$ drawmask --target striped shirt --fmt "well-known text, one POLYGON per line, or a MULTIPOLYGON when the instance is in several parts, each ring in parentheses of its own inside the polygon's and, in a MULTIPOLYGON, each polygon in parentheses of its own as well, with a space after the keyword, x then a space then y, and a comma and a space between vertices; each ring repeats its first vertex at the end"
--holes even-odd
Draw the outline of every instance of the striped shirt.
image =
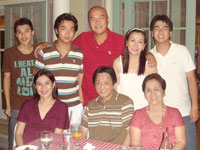
POLYGON ((55 44, 52 45, 52 46, 45 48, 39 52, 38 57, 35 62, 34 69, 35 74, 39 69, 46 69, 52 72, 55 77, 56 81, 56 85, 58 88, 59 99, 66 103, 71 103, 81 99, 79 99, 79 94, 78 73, 82 74, 83 72, 83 55, 80 49, 72 45, 72 47, 70 51, 63 57, 62 56, 57 49, 55 44))
POLYGON ((88 106, 86 107, 85 107, 82 119, 82 126, 89 129, 89 138, 95 140, 103 141, 104 142, 108 142, 116 144, 122 144, 125 138, 127 133, 126 129, 129 127, 129 123, 132 116, 134 110, 133 105, 133 101, 128 97, 124 95, 120 94, 115 91, 114 92, 110 100, 109 100, 103 104, 101 102, 100 97, 89 102, 88 106))

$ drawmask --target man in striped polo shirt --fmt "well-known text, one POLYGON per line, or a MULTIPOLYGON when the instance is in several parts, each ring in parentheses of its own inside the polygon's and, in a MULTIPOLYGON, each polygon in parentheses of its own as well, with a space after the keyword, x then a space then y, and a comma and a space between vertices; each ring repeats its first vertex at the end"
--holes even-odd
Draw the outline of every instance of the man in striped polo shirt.
POLYGON ((99 96, 88 103, 88 106, 85 107, 82 120, 83 132, 83 138, 87 138, 88 131, 89 133, 89 139, 97 140, 110 143, 128 145, 130 144, 129 129, 129 123, 132 116, 134 110, 133 105, 133 101, 128 97, 124 95, 120 94, 114 90, 114 85, 117 80, 115 72, 113 68, 108 66, 101 66, 94 72, 93 79, 93 83, 99 96))
POLYGON ((83 107, 82 103, 83 103, 81 84, 82 84, 83 70, 83 55, 81 50, 72 44, 72 40, 78 28, 78 22, 76 18, 72 15, 67 13, 64 13, 57 17, 54 25, 54 29, 58 39, 56 43, 54 43, 50 46, 45 48, 40 51, 37 58, 35 62, 34 70, 35 74, 39 69, 46 69, 50 71, 54 74, 56 81, 56 85, 58 88, 59 99, 66 103, 68 105, 69 115, 72 110, 73 112, 72 119, 72 123, 80 123, 83 107))

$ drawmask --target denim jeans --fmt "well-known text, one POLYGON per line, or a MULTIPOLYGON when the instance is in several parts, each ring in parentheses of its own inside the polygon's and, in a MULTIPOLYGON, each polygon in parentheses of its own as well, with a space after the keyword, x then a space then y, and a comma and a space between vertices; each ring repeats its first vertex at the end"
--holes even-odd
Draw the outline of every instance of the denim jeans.
POLYGON ((186 134, 187 144, 185 150, 196 150, 197 144, 196 129, 196 124, 194 123, 190 123, 190 116, 186 116, 184 117, 183 117, 186 127, 186 134))
POLYGON ((17 110, 11 109, 11 117, 9 119, 9 140, 8 138, 9 142, 9 150, 13 150, 13 146, 14 134, 14 129, 17 122, 17 118, 19 113, 19 110, 17 110))

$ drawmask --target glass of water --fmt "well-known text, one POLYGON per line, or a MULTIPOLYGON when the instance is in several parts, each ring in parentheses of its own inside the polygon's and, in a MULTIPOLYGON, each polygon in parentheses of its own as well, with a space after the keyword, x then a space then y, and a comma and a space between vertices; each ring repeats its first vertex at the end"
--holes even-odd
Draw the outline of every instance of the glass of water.
POLYGON ((52 146, 53 142, 53 133, 50 131, 42 131, 40 134, 40 142, 42 149, 43 150, 47 150, 52 146))

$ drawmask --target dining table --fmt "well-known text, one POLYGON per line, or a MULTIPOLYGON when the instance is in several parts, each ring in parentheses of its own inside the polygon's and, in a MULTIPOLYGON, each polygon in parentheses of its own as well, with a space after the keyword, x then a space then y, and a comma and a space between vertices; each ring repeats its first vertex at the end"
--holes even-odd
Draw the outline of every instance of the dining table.
MULTIPOLYGON (((106 142, 99 141, 95 140, 80 138, 79 141, 80 147, 77 149, 82 150, 88 150, 83 148, 86 144, 88 145, 92 144, 93 147, 94 145, 94 149, 91 150, 116 150, 121 146, 117 144, 114 144, 106 142)), ((62 134, 58 134, 54 133, 53 136, 53 144, 50 149, 53 150, 60 150, 61 148, 61 146, 64 140, 64 136, 62 134)), ((40 141, 39 137, 38 139, 36 139, 26 144, 38 146, 39 148, 39 150, 41 150, 40 141)), ((71 143, 72 145, 75 139, 72 136, 71 138, 71 143)))

